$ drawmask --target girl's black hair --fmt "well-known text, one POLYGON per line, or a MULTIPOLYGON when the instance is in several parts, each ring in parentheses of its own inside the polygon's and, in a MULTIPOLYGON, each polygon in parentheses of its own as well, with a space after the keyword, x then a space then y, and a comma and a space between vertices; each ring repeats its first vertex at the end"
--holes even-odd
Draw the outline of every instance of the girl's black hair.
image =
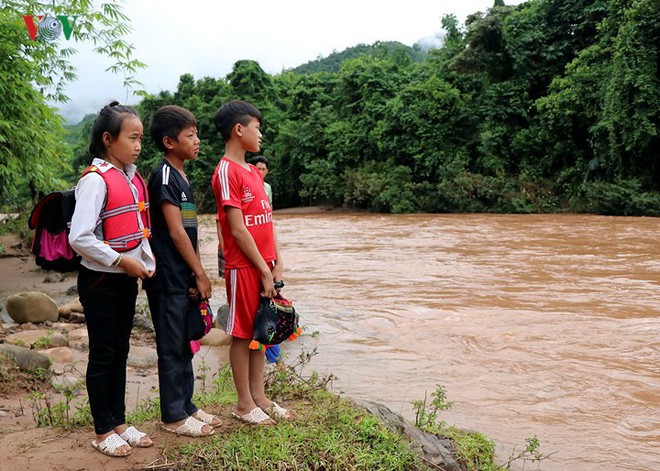
POLYGON ((125 118, 129 115, 133 115, 139 118, 137 112, 131 106, 121 105, 118 101, 114 101, 103 107, 95 119, 91 129, 91 139, 89 147, 89 152, 92 156, 101 158, 105 155, 106 149, 103 140, 103 135, 106 131, 115 139, 120 133, 122 124, 125 118))

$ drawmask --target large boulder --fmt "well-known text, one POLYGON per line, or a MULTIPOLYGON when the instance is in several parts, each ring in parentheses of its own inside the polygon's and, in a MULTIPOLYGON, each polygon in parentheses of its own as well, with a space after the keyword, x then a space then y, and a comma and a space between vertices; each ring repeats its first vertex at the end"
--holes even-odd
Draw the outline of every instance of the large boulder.
POLYGON ((54 300, 44 293, 38 292, 24 292, 12 295, 7 298, 5 303, 5 307, 10 317, 16 322, 22 324, 30 322, 33 323, 39 323, 47 321, 55 322, 59 319, 58 307, 54 300))
POLYGON ((32 370, 36 368, 41 368, 48 369, 51 363, 50 359, 45 355, 39 352, 23 347, 5 344, 0 344, 0 354, 3 354, 13 359, 21 371, 32 370))
POLYGON ((357 403, 365 408, 369 413, 378 418, 391 430, 398 433, 411 442, 413 448, 417 450, 423 458, 425 462, 429 463, 434 469, 441 469, 447 471, 465 471, 466 467, 455 458, 452 452, 452 444, 450 440, 435 435, 421 430, 406 420, 400 415, 394 412, 385 405, 371 401, 362 401, 357 403))

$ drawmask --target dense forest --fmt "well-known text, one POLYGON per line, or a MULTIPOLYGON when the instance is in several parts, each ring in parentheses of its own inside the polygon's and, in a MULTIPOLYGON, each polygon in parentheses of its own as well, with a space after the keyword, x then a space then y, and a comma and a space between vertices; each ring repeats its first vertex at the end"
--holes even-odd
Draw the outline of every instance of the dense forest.
MULTIPOLYGON (((264 113, 262 153, 272 162, 268 180, 273 187, 275 207, 324 204, 385 212, 587 212, 617 215, 660 215, 660 139, 658 132, 660 109, 660 3, 656 0, 532 0, 514 7, 497 0, 487 12, 471 14, 463 26, 450 14, 441 20, 442 46, 430 50, 393 43, 364 44, 275 75, 266 74, 256 61, 239 60, 225 77, 181 76, 176 90, 144 96, 136 106, 146 126, 150 115, 163 104, 177 104, 192 110, 198 120, 202 142, 199 160, 188 167, 202 213, 215 210, 209 180, 222 151, 222 142, 211 121, 215 112, 227 99, 240 98, 253 102, 264 113)), ((65 164, 36 166, 39 172, 28 172, 6 155, 21 152, 34 160, 34 149, 7 147, 5 116, 0 116, 0 192, 5 208, 22 205, 63 181, 47 173, 55 172, 70 184, 89 159, 84 152, 90 119, 72 129, 65 164)), ((161 157, 146 137, 138 166, 146 174, 161 157)), ((53 132, 36 150, 53 155, 64 132, 53 132)), ((43 118, 53 130, 57 121, 46 112, 43 118)), ((37 92, 24 89, 23 95, 35 100, 37 92)), ((0 75, 10 65, 0 57, 0 75)))

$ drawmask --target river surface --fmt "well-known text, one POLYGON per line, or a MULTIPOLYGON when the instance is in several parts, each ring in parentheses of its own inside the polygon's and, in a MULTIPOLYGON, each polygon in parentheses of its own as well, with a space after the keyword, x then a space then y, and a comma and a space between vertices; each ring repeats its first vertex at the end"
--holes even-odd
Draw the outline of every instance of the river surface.
MULTIPOLYGON (((377 215, 364 213, 276 214, 276 227, 285 265, 285 296, 294 302, 307 333, 320 332, 317 340, 304 336, 306 348, 316 345, 319 350, 308 368, 337 375, 332 388, 351 397, 379 401, 411 420, 415 419, 411 403, 443 385, 454 406, 439 417, 451 424, 483 432, 497 443, 498 463, 524 447, 526 437, 537 436, 543 453, 553 455, 539 466, 544 470, 660 470, 660 219, 569 215, 377 215)), ((215 239, 208 219, 203 244, 205 266, 215 266, 215 239)), ((295 355, 299 340, 283 347, 289 355, 295 355)), ((226 299, 222 287, 216 287, 216 303, 226 299)), ((538 464, 527 464, 525 469, 537 469, 538 464)))

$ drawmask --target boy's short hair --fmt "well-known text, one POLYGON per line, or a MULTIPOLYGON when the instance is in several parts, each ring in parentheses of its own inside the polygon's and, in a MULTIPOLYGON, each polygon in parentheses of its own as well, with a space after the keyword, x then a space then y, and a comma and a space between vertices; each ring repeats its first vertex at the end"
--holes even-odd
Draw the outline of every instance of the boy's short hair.
POLYGON ((252 158, 250 161, 251 164, 256 166, 256 164, 261 163, 265 164, 267 169, 269 165, 269 163, 268 159, 264 156, 263 155, 259 155, 252 158))
POLYGON ((247 101, 239 100, 232 100, 220 106, 214 117, 214 123, 216 128, 226 143, 230 139, 232 130, 236 124, 247 126, 252 118, 256 118, 262 124, 262 115, 256 107, 247 101))
POLYGON ((170 137, 176 141, 178 136, 182 130, 191 127, 196 127, 197 123, 193 114, 188 110, 179 106, 173 105, 167 105, 160 108, 154 113, 151 119, 149 127, 151 136, 158 149, 163 152, 168 152, 163 142, 164 137, 170 137))

